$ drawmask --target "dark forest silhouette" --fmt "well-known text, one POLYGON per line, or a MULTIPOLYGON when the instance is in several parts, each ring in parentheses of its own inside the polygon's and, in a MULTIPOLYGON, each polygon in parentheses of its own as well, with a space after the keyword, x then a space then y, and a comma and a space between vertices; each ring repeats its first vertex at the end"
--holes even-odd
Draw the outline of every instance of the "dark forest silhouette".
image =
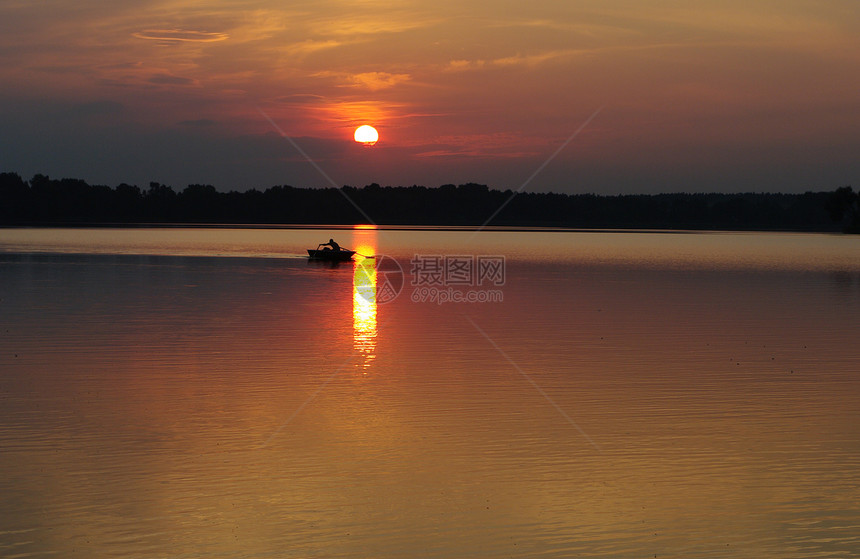
POLYGON ((146 223, 281 224, 356 224, 368 221, 350 200, 380 225, 480 226, 504 205, 488 224, 495 226, 529 226, 586 228, 638 228, 719 230, 860 231, 860 194, 845 186, 832 192, 808 192, 801 194, 759 193, 688 193, 605 196, 591 194, 519 193, 505 205, 514 192, 493 190, 481 184, 445 185, 438 187, 382 187, 375 183, 361 188, 350 187, 314 189, 276 186, 263 190, 220 192, 210 185, 192 184, 178 193, 168 186, 153 182, 145 189, 123 183, 113 188, 74 179, 57 180, 38 174, 27 182, 16 173, 1 173, 0 178, 0 225, 57 225, 146 223))

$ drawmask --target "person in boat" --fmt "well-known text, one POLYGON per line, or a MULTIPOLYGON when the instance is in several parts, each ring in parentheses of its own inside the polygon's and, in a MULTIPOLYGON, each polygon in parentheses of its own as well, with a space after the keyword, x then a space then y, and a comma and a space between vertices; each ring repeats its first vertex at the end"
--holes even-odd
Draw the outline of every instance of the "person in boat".
POLYGON ((322 246, 327 247, 323 250, 329 250, 340 251, 341 249, 338 243, 337 243, 332 239, 330 239, 328 243, 324 243, 322 246))

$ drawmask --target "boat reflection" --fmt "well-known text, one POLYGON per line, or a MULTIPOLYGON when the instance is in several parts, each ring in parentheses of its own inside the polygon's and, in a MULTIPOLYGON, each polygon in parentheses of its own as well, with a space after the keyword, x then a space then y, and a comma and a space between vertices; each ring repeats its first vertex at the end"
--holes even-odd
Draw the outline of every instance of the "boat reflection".
POLYGON ((365 375, 375 357, 377 330, 377 302, 376 298, 377 276, 374 259, 364 258, 359 257, 354 264, 353 293, 353 315, 354 335, 353 344, 354 348, 360 355, 359 367, 365 375))

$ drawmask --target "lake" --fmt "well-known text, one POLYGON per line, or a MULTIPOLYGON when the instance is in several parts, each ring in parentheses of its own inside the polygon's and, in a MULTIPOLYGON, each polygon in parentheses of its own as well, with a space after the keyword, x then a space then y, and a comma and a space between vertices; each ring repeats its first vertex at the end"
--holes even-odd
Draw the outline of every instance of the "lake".
POLYGON ((114 229, 0 229, 0 555, 7 557, 377 557, 781 557, 860 556, 860 237, 815 234, 622 232, 321 228, 304 229, 154 228, 114 229), (330 239, 374 258, 337 265, 308 261, 305 250, 330 239))

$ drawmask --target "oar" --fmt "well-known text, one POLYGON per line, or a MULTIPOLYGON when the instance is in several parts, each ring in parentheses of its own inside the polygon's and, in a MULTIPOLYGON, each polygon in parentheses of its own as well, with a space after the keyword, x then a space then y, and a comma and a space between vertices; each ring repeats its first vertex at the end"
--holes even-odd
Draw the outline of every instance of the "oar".
POLYGON ((352 251, 353 253, 363 257, 366 258, 375 258, 375 256, 373 255, 367 255, 354 251, 352 251))
POLYGON ((360 253, 356 251, 352 251, 351 249, 344 249, 342 250, 347 250, 365 258, 375 258, 375 256, 371 255, 367 255, 360 253))

